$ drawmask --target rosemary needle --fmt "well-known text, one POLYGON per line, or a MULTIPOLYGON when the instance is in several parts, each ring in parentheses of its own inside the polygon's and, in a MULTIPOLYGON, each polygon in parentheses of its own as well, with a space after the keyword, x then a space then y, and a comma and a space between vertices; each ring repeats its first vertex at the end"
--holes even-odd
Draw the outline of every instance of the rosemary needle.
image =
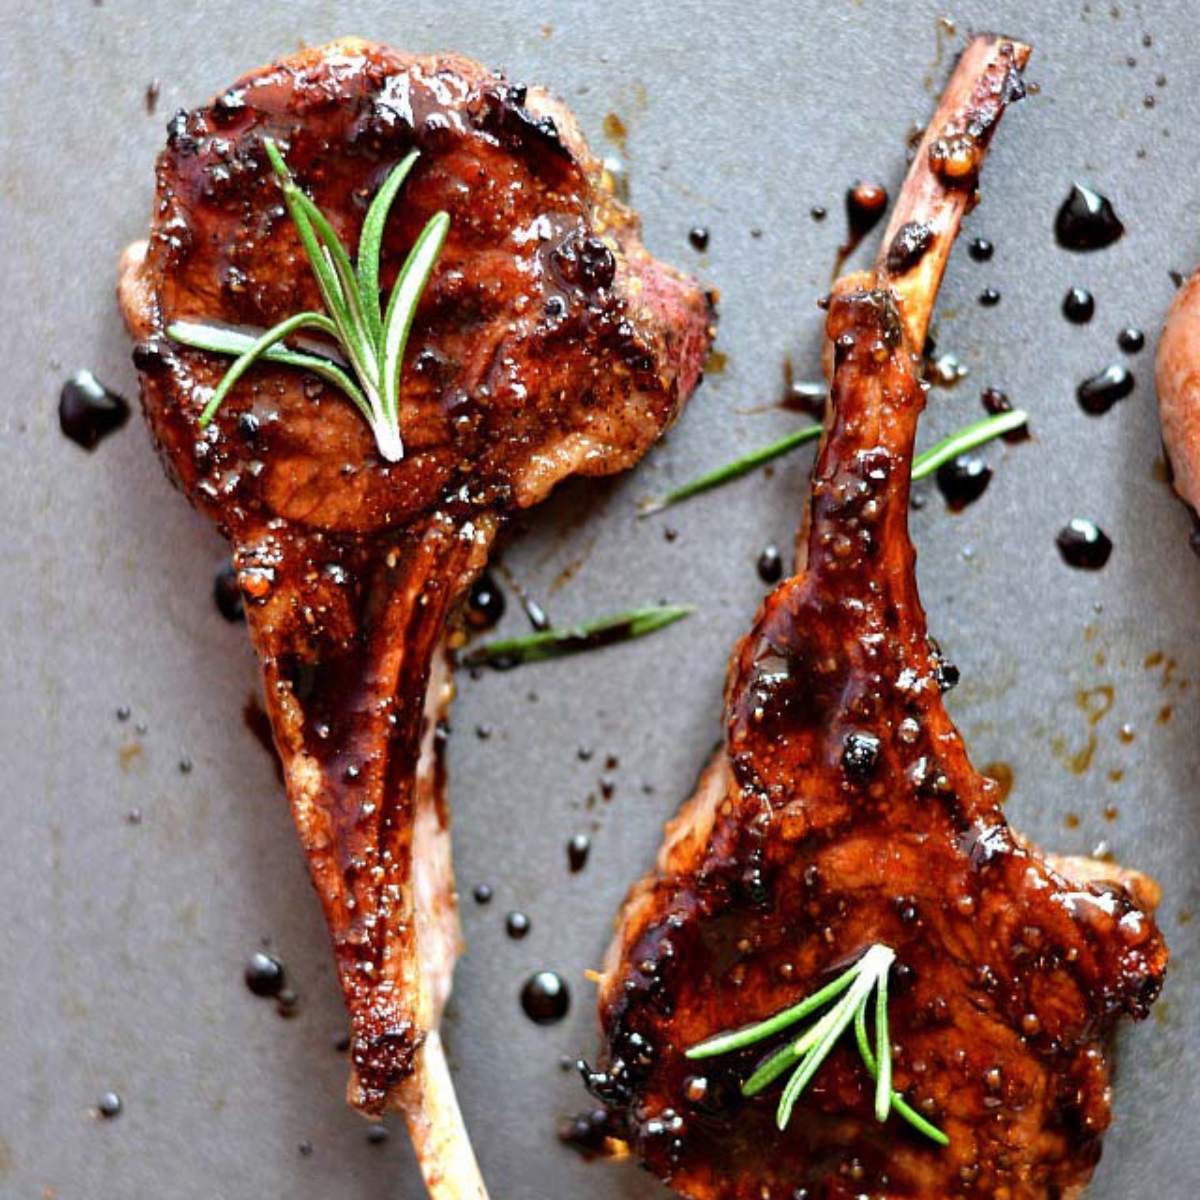
MULTIPOLYGON (((648 516, 698 494, 723 485, 796 448, 819 437, 823 426, 812 424, 700 476, 641 506, 638 517, 648 516)), ((913 460, 912 479, 916 481, 927 477, 943 464, 956 456, 1025 425, 1029 414, 1018 409, 981 420, 960 430, 919 455, 913 460)))
POLYGON ((644 607, 599 618, 580 624, 541 631, 517 638, 496 640, 473 649, 461 659, 465 666, 489 665, 497 669, 505 669, 528 663, 597 648, 650 634, 687 616, 694 610, 689 605, 662 605, 644 607))

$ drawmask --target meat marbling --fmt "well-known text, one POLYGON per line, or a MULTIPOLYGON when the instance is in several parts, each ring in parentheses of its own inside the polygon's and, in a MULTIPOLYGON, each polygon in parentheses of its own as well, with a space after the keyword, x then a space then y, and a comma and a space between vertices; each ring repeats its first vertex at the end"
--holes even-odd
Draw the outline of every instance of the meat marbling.
POLYGON ((1158 891, 1148 879, 1104 863, 1047 857, 1012 832, 993 784, 973 768, 941 699, 950 674, 926 630, 906 520, 914 433, 924 397, 917 370, 933 299, 990 137, 1007 102, 1020 96, 1027 46, 986 35, 967 47, 924 136, 872 272, 840 280, 828 307, 831 395, 794 577, 775 587, 733 654, 726 686, 726 742, 670 825, 654 871, 631 889, 599 985, 599 1013, 607 1044, 598 1069, 583 1068, 589 1088, 610 1110, 609 1130, 676 1191, 695 1200, 829 1200, 970 1197, 1036 1200, 1077 1196, 1092 1173, 1111 1114, 1107 1036, 1119 1016, 1143 1017, 1159 991, 1167 954, 1151 915, 1158 891), (804 998, 875 942, 895 949, 890 1006, 896 1089, 950 1137, 944 1149, 897 1120, 875 1121, 872 1083, 847 1036, 812 1080, 784 1133, 774 1124, 779 1087, 747 1100, 738 1087, 765 1053, 763 1045, 696 1062, 684 1051, 724 1030, 762 1020, 804 998))
POLYGON ((130 247, 123 258, 118 297, 135 345, 144 412, 171 477, 230 539, 293 815, 329 927, 352 1026, 349 1101, 368 1114, 403 1108, 432 1194, 459 1198, 484 1194, 439 1046, 438 1025, 460 944, 439 745, 452 690, 445 647, 447 623, 510 513, 534 504, 567 475, 612 473, 632 466, 673 419, 698 381, 711 336, 711 305, 696 284, 650 257, 639 241, 637 218, 616 199, 567 110, 543 91, 516 85, 455 54, 418 57, 350 38, 299 53, 249 74, 208 105, 170 121, 149 240, 130 247), (450 235, 421 303, 408 349, 400 404, 406 456, 394 465, 381 461, 367 425, 344 397, 291 367, 260 364, 237 386, 206 431, 197 418, 229 360, 173 344, 165 330, 177 319, 262 327, 321 301, 262 146, 268 135, 282 144, 295 175, 352 246, 371 196, 394 164, 415 147, 421 154, 385 229, 382 281, 386 287, 430 214, 450 213, 450 235))

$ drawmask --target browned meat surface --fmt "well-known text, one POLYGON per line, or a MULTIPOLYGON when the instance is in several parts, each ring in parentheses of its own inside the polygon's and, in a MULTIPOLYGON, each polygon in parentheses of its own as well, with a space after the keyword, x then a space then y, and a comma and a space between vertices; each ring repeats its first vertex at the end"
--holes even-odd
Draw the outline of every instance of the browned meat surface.
MULTIPOLYGON (((404 1106, 417 1141, 436 1142, 441 1118, 458 1119, 435 1034, 459 941, 435 730, 450 695, 442 645, 448 619, 510 513, 537 502, 568 474, 604 474, 631 467, 672 420, 697 382, 711 335, 709 305, 696 284, 651 258, 639 243, 636 217, 612 197, 570 114, 544 92, 508 82, 460 56, 417 57, 351 39, 297 54, 248 75, 206 107, 173 118, 159 168, 150 241, 129 248, 122 265, 120 299, 136 348, 145 414, 171 476, 231 540, 295 821, 329 925, 352 1027, 350 1101, 368 1113, 404 1106), (321 309, 320 297, 262 146, 268 135, 280 144, 296 177, 352 247, 369 201, 392 167, 414 147, 421 154, 386 227, 381 278, 386 290, 414 239, 435 211, 450 213, 450 234, 419 309, 406 357, 401 409, 405 458, 383 463, 366 423, 345 397, 291 367, 259 364, 237 386, 207 431, 198 429, 199 412, 230 361, 172 343, 164 331, 176 319, 265 327, 301 309, 321 309)), ((439 1178, 440 1195, 472 1195, 467 1182, 439 1178)), ((453 1171, 451 1159, 432 1153, 426 1174, 453 1171)))
POLYGON ((600 985, 599 1008, 607 1049, 588 1085, 611 1110, 611 1131, 677 1192, 701 1200, 831 1200, 970 1197, 1028 1200, 1076 1196, 1092 1172, 1111 1113, 1106 1036, 1119 1016, 1143 1017, 1160 989, 1167 954, 1150 912, 1158 894, 1150 880, 1101 864, 1048 859, 1009 829, 993 784, 975 770, 941 700, 952 674, 927 635, 906 522, 915 427, 925 397, 916 370, 933 298, 991 133, 1007 102, 1019 95, 1027 48, 989 35, 967 48, 926 133, 872 273, 842 281, 831 301, 826 332, 833 348, 831 398, 796 575, 775 588, 733 655, 726 686, 726 742, 669 828, 655 868, 628 896, 600 985), (842 1038, 803 1094, 784 1133, 775 1128, 780 1085, 747 1100, 738 1086, 787 1036, 718 1057, 689 1061, 684 1051, 723 1031, 762 1020, 811 994, 876 942, 894 948, 889 1022, 897 1091, 950 1138, 943 1149, 892 1114, 884 1125, 875 1120, 872 1083, 849 1035, 842 1038), (926 241, 924 255, 890 250, 926 241))
POLYGON ((1200 270, 1187 280, 1175 296, 1159 343, 1156 360, 1156 385, 1163 439, 1172 471, 1176 491, 1195 513, 1200 512, 1200 270))

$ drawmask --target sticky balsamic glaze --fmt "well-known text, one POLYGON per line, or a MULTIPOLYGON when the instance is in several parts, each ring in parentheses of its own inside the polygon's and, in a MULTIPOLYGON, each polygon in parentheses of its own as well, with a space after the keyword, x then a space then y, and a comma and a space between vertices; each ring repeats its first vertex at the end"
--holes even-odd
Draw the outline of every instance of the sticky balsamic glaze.
POLYGON ((886 260, 886 265, 889 272, 896 275, 903 274, 917 265, 933 241, 933 230, 927 223, 911 221, 904 224, 897 232, 890 245, 886 260))
POLYGON ((121 428, 128 420, 130 409, 127 400, 103 386, 91 371, 84 369, 73 374, 61 389, 59 403, 59 418, 61 433, 88 451, 94 449, 102 439, 121 428))
POLYGON ((937 469, 936 483, 952 513, 961 511, 980 497, 986 489, 992 477, 992 469, 979 455, 968 453, 957 456, 937 469))
POLYGON ((783 560, 778 547, 773 544, 768 544, 761 552, 757 561, 757 572, 760 579, 767 584, 775 584, 782 578, 783 570, 783 560))
POLYGON ((1081 569, 1098 570, 1107 563, 1113 547, 1110 539, 1093 521, 1083 518, 1074 518, 1060 530, 1056 538, 1056 543, 1061 556, 1068 565, 1081 569))
POLYGON ((589 837, 585 834, 576 834, 571 837, 567 844, 567 856, 570 873, 577 873, 583 870, 587 862, 590 853, 591 845, 589 837))
POLYGON ((213 584, 213 597, 215 605, 223 618, 232 623, 245 621, 244 602, 236 571, 231 562, 227 562, 216 573, 213 584))
POLYGON ((1077 387, 1077 399, 1084 411, 1092 415, 1100 415, 1109 411, 1114 404, 1127 397, 1134 390, 1135 380, 1131 372, 1124 365, 1114 364, 1084 381, 1077 387))
POLYGON ((1130 326, 1121 330, 1117 338, 1117 344, 1122 351, 1128 354, 1137 354, 1145 347, 1145 336, 1143 331, 1135 327, 1130 326))
POLYGON ((1065 248, 1078 251, 1088 251, 1103 248, 1118 240, 1125 231, 1109 200, 1099 193, 1076 182, 1060 208, 1056 218, 1055 233, 1059 244, 1065 248))
POLYGON ((992 242, 982 237, 977 237, 968 244, 968 254, 975 262, 983 262, 990 261, 994 254, 994 246, 992 242))
POLYGON ((247 987, 256 996, 268 998, 279 997, 285 988, 286 974, 283 964, 277 958, 260 951, 254 953, 247 962, 244 971, 244 979, 247 987))
POLYGON ((531 926, 530 918, 521 911, 513 911, 506 916, 506 931, 509 937, 515 940, 520 940, 527 936, 531 926))
POLYGON ((1084 288, 1076 286, 1069 289, 1062 302, 1062 311, 1067 320, 1076 324, 1085 324, 1092 319, 1095 309, 1095 301, 1091 293, 1084 288))
POLYGON ((531 1020, 538 1024, 552 1024, 562 1019, 567 1014, 570 1004, 568 985, 556 971, 539 971, 530 977, 523 986, 520 997, 522 1009, 531 1020))
POLYGON ((1000 303, 1001 295, 999 291, 992 287, 987 287, 981 291, 978 297, 979 304, 984 307, 994 307, 1000 303))
POLYGON ((96 1110, 102 1118, 113 1119, 120 1115, 123 1109, 123 1102, 118 1093, 111 1091, 107 1091, 100 1096, 96 1106, 96 1110))
POLYGON ((466 623, 473 629, 482 630, 492 627, 501 619, 505 611, 506 605, 504 594, 493 576, 489 573, 485 572, 472 584, 465 609, 466 623))
POLYGON ((839 248, 834 274, 838 275, 845 260, 880 221, 886 210, 888 202, 888 193, 882 185, 867 181, 858 181, 846 191, 845 199, 848 232, 846 240, 839 248))
POLYGON ((707 249, 710 239, 710 232, 708 228, 703 226, 695 226, 689 230, 688 239, 692 247, 698 251, 703 251, 707 249))

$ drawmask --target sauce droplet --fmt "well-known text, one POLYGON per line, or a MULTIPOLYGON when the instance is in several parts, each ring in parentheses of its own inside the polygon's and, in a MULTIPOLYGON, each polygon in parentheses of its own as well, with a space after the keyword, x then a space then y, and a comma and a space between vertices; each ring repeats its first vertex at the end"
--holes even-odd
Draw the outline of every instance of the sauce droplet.
POLYGON ((560 975, 552 971, 539 971, 530 977, 522 988, 520 996, 522 1009, 531 1020, 538 1024, 554 1024, 566 1016, 570 1005, 569 988, 560 975))
POLYGON ((1103 567, 1109 559, 1113 547, 1110 538, 1092 521, 1081 518, 1074 518, 1057 534, 1056 543, 1062 558, 1070 566, 1082 569, 1097 570, 1103 567))
POLYGON ((992 242, 979 236, 968 244, 968 254, 975 262, 985 262, 992 259, 994 252, 994 246, 992 242))
POLYGON ((700 226, 696 226, 689 230, 688 239, 692 247, 698 251, 703 251, 707 249, 710 239, 710 230, 706 227, 700 226))
POLYGON ((493 890, 491 886, 485 883, 477 884, 473 891, 473 897, 476 903, 482 906, 490 903, 493 897, 493 890))
POLYGON ((1118 335, 1117 342, 1120 349, 1127 354, 1136 354, 1144 348, 1145 338, 1143 331, 1135 327, 1130 326, 1122 329, 1118 335))
POLYGON ((995 307, 1000 303, 1001 295, 997 289, 988 287, 981 292, 978 297, 979 304, 984 307, 995 307))
POLYGON ((247 962, 244 972, 244 979, 247 987, 254 995, 269 998, 278 996, 284 988, 286 976, 283 964, 276 958, 263 952, 255 952, 247 962))
POLYGON ((782 556, 778 548, 771 543, 763 549, 757 561, 757 572, 761 580, 767 584, 775 584, 782 578, 783 568, 782 556))
POLYGON ((70 377, 60 391, 59 410, 60 429, 65 436, 88 451, 93 450, 103 438, 120 428, 126 423, 130 410, 127 400, 103 386, 89 370, 80 370, 70 377))
POLYGON ((113 1119, 120 1115, 123 1109, 123 1102, 121 1098, 116 1092, 109 1091, 102 1094, 97 1103, 96 1108, 99 1115, 107 1119, 113 1119))
POLYGON ((959 512, 979 498, 986 489, 992 476, 992 469, 980 456, 973 454, 962 454, 939 467, 936 474, 937 485, 952 512, 959 512))
POLYGON ((467 623, 474 629, 481 630, 494 626, 503 616, 506 606, 504 594, 492 575, 485 573, 474 582, 469 593, 465 613, 467 623))
POLYGON ((1124 234, 1124 227, 1106 197, 1083 185, 1076 183, 1058 211, 1055 226, 1056 239, 1065 248, 1078 251, 1087 251, 1103 248, 1118 240, 1124 234))
POLYGON ((881 184, 865 181, 858 181, 846 192, 845 201, 848 229, 847 238, 839 248, 834 269, 834 276, 840 275, 843 264, 880 220, 886 211, 888 200, 887 191, 881 184))
POLYGON ((515 940, 520 940, 527 936, 531 926, 530 917, 519 911, 513 911, 506 916, 506 931, 509 937, 515 940))
POLYGON ((587 862, 591 847, 590 840, 586 834, 577 834, 572 836, 567 845, 567 853, 569 869, 572 874, 582 871, 587 862))
POLYGON ((1062 303, 1062 311, 1067 320, 1076 324, 1084 324, 1090 321, 1094 315, 1095 305, 1094 298, 1090 292, 1081 287, 1072 287, 1066 294, 1062 303))
POLYGON ((215 575, 213 586, 213 599, 218 610, 223 618, 232 623, 245 621, 244 603, 237 572, 232 563, 226 562, 215 575))
POLYGON ((1123 365, 1113 364, 1097 374, 1083 381, 1077 388, 1077 398, 1080 405, 1089 415, 1101 415, 1109 411, 1114 404, 1130 395, 1134 389, 1135 380, 1131 372, 1123 365))

